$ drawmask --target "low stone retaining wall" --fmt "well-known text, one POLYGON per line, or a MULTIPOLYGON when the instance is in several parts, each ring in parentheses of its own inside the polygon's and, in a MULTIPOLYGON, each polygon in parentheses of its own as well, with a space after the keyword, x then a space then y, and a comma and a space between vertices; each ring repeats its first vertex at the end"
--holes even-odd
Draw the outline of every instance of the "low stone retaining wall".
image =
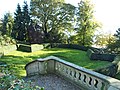
POLYGON ((111 62, 115 60, 113 59, 118 55, 114 54, 103 54, 94 52, 92 49, 88 49, 87 52, 88 57, 92 60, 100 60, 107 61, 111 62))
POLYGON ((7 53, 17 50, 17 49, 16 45, 7 45, 9 46, 4 46, 0 47, 0 57, 7 53))
POLYGON ((44 46, 40 44, 36 44, 28 45, 24 44, 20 44, 16 47, 18 47, 17 50, 27 52, 32 52, 40 50, 44 48, 44 46))
POLYGON ((112 78, 108 76, 103 75, 93 71, 87 69, 76 65, 72 63, 68 62, 56 57, 52 56, 49 57, 41 59, 38 59, 27 64, 25 67, 27 75, 28 76, 39 74, 43 75, 46 74, 53 73, 62 77, 63 78, 64 78, 72 82, 80 87, 84 87, 83 88, 82 90, 120 90, 120 81, 116 79, 112 78))

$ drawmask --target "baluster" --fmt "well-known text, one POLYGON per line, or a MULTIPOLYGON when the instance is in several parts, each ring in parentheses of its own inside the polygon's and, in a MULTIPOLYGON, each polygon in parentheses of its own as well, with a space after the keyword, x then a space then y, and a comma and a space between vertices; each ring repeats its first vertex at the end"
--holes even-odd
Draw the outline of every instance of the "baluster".
POLYGON ((68 69, 67 66, 65 71, 68 76, 68 69))
POLYGON ((91 87, 91 79, 89 75, 86 75, 86 83, 88 87, 91 87))
POLYGON ((94 90, 96 89, 94 85, 95 85, 95 78, 94 77, 90 77, 92 78, 91 84, 91 88, 94 90))
POLYGON ((79 73, 80 72, 76 71, 76 79, 78 82, 79 78, 79 73))
POLYGON ((100 80, 98 80, 97 88, 98 90, 102 90, 102 81, 100 80))
POLYGON ((55 67, 56 72, 58 69, 58 62, 56 62, 55 67))
POLYGON ((81 71, 81 82, 83 86, 84 82, 84 80, 83 82, 84 78, 84 75, 81 71))

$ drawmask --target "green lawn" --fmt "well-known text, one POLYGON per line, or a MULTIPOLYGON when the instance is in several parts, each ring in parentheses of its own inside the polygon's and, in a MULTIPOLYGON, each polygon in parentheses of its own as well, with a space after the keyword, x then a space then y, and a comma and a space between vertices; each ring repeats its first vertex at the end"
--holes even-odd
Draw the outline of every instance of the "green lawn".
POLYGON ((86 52, 78 50, 70 49, 63 49, 57 48, 53 48, 51 49, 45 49, 43 50, 30 53, 18 51, 14 51, 10 53, 5 55, 5 56, 0 59, 0 61, 2 61, 6 62, 9 66, 10 69, 14 71, 12 72, 16 75, 22 77, 20 76, 24 76, 26 75, 24 67, 27 63, 32 61, 33 60, 38 59, 36 58, 41 58, 52 55, 59 57, 69 62, 72 62, 73 63, 89 69, 93 69, 91 70, 103 67, 109 64, 110 64, 110 62, 104 61, 93 61, 91 60, 87 57, 86 52))

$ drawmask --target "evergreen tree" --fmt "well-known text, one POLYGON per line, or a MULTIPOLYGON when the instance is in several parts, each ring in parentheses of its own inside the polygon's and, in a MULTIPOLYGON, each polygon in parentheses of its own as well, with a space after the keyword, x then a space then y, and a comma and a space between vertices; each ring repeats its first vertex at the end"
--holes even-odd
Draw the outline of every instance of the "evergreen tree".
POLYGON ((23 33, 24 32, 23 29, 24 31, 23 24, 23 20, 21 8, 19 4, 17 6, 16 12, 13 14, 15 15, 14 20, 14 26, 13 30, 12 35, 15 39, 23 41, 25 36, 23 33))
POLYGON ((30 22, 30 15, 27 2, 25 1, 24 3, 22 15, 23 15, 23 26, 25 34, 25 40, 28 41, 28 30, 27 32, 30 22))

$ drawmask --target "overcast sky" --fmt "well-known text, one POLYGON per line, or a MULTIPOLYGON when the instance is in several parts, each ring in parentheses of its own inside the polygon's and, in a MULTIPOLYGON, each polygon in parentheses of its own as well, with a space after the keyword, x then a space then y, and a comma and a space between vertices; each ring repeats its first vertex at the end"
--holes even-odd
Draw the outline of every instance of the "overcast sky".
MULTIPOLYGON (((90 0, 94 3, 92 4, 95 4, 95 10, 94 8, 95 12, 95 15, 96 19, 102 23, 103 24, 103 28, 101 30, 105 32, 110 32, 114 33, 120 26, 120 7, 119 3, 120 5, 120 0, 90 0)), ((22 7, 24 0, 0 0, 0 18, 3 18, 3 16, 7 11, 8 13, 8 11, 12 13, 16 11, 15 10, 17 6, 17 5, 19 2, 22 7)), ((80 0, 65 0, 67 4, 68 3, 72 4, 76 6, 79 1, 80 3, 80 0)), ((27 0, 28 4, 30 1, 31 0, 27 0)))

